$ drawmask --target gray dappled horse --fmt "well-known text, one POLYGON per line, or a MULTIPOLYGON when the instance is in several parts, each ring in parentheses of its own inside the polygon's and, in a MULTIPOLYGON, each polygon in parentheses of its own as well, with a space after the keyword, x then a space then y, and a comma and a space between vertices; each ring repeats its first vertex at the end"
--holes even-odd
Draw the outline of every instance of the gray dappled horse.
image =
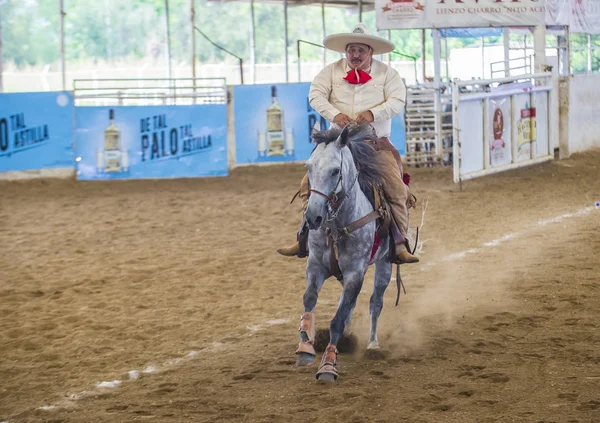
POLYGON ((391 279, 392 265, 387 259, 389 248, 388 234, 372 258, 376 229, 376 219, 379 215, 371 202, 373 195, 371 186, 380 186, 382 176, 373 157, 378 153, 367 141, 373 141, 377 139, 369 125, 347 127, 342 131, 335 129, 315 133, 313 137, 317 145, 306 164, 311 186, 311 192, 304 217, 309 227, 309 255, 306 268, 307 286, 303 299, 305 312, 301 318, 299 346, 297 352, 297 366, 307 366, 313 364, 316 356, 314 345, 316 330, 314 310, 316 306, 319 292, 325 280, 334 274, 331 253, 333 248, 337 248, 339 269, 342 275, 342 292, 337 311, 330 325, 330 342, 325 351, 317 372, 317 380, 337 380, 337 346, 345 330, 349 327, 352 313, 363 284, 364 276, 370 264, 375 264, 374 290, 370 300, 370 337, 367 349, 378 349, 377 324, 383 305, 384 293, 391 279))

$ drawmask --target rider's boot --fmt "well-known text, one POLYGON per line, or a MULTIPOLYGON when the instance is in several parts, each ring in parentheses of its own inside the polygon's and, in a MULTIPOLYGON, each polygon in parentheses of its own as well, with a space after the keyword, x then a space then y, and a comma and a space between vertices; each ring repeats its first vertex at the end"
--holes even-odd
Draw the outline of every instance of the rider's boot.
MULTIPOLYGON (((309 230, 305 220, 303 219, 299 232, 297 234, 297 242, 289 247, 278 248, 277 252, 282 255, 290 257, 296 256, 300 258, 308 257, 308 236, 309 230)), ((307 206, 310 190, 308 175, 305 175, 301 182, 300 190, 298 194, 302 201, 302 211, 304 212, 307 206)))
POLYGON ((308 257, 308 236, 309 230, 305 220, 303 220, 301 227, 297 235, 297 242, 291 246, 277 249, 277 252, 282 255, 290 257, 296 256, 300 258, 308 257))
POLYGON ((419 258, 410 253, 407 248, 407 241, 400 231, 400 230, 393 218, 390 224, 390 233, 395 245, 395 249, 394 264, 404 264, 415 263, 419 262, 419 258))

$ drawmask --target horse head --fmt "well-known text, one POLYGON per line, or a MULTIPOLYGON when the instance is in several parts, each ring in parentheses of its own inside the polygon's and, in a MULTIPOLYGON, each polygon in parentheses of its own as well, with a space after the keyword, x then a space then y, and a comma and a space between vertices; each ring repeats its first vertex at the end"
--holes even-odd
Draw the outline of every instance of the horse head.
MULTIPOLYGON (((309 199, 305 216, 310 229, 319 229, 329 215, 337 210, 346 192, 347 182, 356 175, 356 169, 350 151, 347 147, 349 140, 349 128, 345 127, 342 131, 323 131, 326 138, 318 144, 306 164, 311 185, 311 194, 309 199)), ((315 139, 319 139, 318 132, 315 139)))

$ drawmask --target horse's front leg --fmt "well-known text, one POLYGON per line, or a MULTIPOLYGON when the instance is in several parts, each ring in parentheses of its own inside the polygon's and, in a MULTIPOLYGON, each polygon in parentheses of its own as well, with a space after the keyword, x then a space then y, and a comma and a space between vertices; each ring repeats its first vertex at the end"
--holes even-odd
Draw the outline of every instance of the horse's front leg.
POLYGON ((338 376, 337 369, 337 345, 344 331, 345 324, 354 308, 363 283, 365 271, 360 271, 344 272, 344 285, 338 309, 330 325, 330 342, 326 349, 322 359, 316 376, 318 380, 328 381, 332 381, 336 380, 338 376))
POLYGON ((370 334, 369 343, 366 349, 379 349, 377 334, 378 319, 380 315, 383 305, 384 294, 389 284, 391 278, 392 268, 390 263, 386 262, 385 257, 376 262, 373 292, 370 301, 370 334))
POLYGON ((309 366, 313 364, 316 357, 314 346, 316 331, 316 322, 314 310, 316 306, 319 292, 322 287, 325 280, 328 276, 328 272, 314 256, 310 256, 307 263, 306 274, 307 272, 307 288, 303 297, 304 305, 304 313, 301 317, 299 332, 300 334, 300 341, 296 352, 297 356, 296 364, 299 366, 309 366))

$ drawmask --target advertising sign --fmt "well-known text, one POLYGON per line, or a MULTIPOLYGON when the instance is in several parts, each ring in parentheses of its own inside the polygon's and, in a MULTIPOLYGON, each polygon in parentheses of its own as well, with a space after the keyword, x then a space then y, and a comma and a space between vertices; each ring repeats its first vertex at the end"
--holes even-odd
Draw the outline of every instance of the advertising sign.
MULTIPOLYGON (((254 85, 238 86, 234 87, 234 106, 236 149, 236 161, 238 165, 261 163, 307 161, 314 147, 311 137, 313 130, 329 129, 330 123, 318 114, 310 105, 308 101, 309 83, 294 84, 254 85)), ((402 155, 405 151, 405 133, 403 115, 398 115, 392 121, 392 142, 402 155)))
POLYGON ((512 162, 511 149, 511 136, 510 113, 510 100, 508 97, 489 99, 489 120, 488 131, 490 166, 498 166, 512 162))
POLYGON ((377 29, 384 29, 452 28, 523 26, 532 26, 545 24, 545 13, 544 2, 539 0, 375 0, 377 29))
POLYGON ((224 176, 228 174, 227 151, 227 105, 155 106, 93 107, 78 107, 76 111, 76 135, 77 173, 78 179, 126 179, 224 176))
MULTIPOLYGON (((530 107, 529 102, 526 101, 524 105, 518 109, 518 112, 516 125, 517 133, 517 161, 528 160, 532 158, 532 146, 536 139, 536 107, 530 107)), ((515 96, 515 99, 519 97, 526 97, 524 96, 515 96)))
POLYGON ((26 93, 0 94, 0 172, 35 170, 55 168, 73 168, 74 164, 73 139, 73 98, 68 92, 46 92, 44 93, 26 93))

